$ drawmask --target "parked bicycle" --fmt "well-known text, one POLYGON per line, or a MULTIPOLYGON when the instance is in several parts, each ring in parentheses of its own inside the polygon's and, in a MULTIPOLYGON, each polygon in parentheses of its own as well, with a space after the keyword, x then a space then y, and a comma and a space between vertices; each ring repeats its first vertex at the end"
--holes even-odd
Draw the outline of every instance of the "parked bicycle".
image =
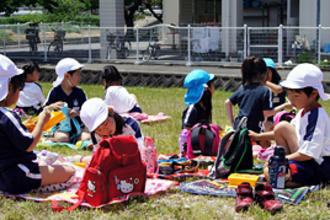
POLYGON ((160 55, 160 51, 161 49, 159 44, 158 43, 158 36, 157 38, 156 34, 151 34, 149 40, 148 45, 145 51, 142 52, 144 62, 145 61, 149 61, 151 59, 157 60, 158 59, 160 55))
POLYGON ((28 40, 30 52, 32 54, 38 53, 37 52, 38 49, 37 44, 41 42, 39 37, 38 24, 37 23, 33 23, 29 24, 29 26, 30 27, 25 30, 26 38, 28 40))
POLYGON ((111 58, 111 56, 113 49, 116 53, 116 58, 122 59, 126 59, 129 55, 129 53, 131 49, 131 43, 129 39, 125 36, 115 36, 114 34, 110 33, 108 33, 106 37, 108 43, 106 55, 106 59, 110 60, 111 58))
POLYGON ((53 42, 52 40, 48 46, 48 50, 47 55, 51 57, 51 56, 60 57, 62 55, 63 51, 64 40, 65 34, 66 32, 63 30, 56 30, 52 29, 54 33, 54 37, 53 42))

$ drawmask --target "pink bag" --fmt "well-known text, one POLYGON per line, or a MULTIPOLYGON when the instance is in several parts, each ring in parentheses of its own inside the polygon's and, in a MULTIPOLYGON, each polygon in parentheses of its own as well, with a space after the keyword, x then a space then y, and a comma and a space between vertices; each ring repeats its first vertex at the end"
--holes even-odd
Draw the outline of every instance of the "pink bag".
POLYGON ((220 143, 220 137, 219 133, 220 129, 217 125, 213 124, 203 123, 198 123, 192 127, 188 136, 187 149, 186 157, 187 159, 191 159, 200 155, 209 156, 217 156, 220 143))
POLYGON ((157 150, 154 144, 154 139, 151 137, 145 137, 144 140, 143 149, 142 147, 141 153, 142 161, 144 161, 146 165, 147 173, 147 175, 153 175, 157 173, 158 173, 157 151, 157 150))

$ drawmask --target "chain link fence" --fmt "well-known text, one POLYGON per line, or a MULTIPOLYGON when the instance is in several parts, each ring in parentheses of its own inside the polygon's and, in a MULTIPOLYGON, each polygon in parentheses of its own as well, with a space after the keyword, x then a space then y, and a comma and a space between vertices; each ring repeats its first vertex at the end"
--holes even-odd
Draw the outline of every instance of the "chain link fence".
POLYGON ((240 64, 246 56, 271 57, 279 66, 288 65, 293 65, 304 62, 311 62, 324 66, 330 66, 330 27, 291 27, 287 26, 271 27, 219 27, 179 27, 168 25, 159 25, 147 27, 124 28, 83 26, 70 23, 57 23, 45 24, 34 24, 0 25, 0 52, 16 59, 34 59, 49 62, 55 62, 64 57, 73 57, 83 62, 108 61, 139 63, 180 63, 188 65, 195 64, 240 64))

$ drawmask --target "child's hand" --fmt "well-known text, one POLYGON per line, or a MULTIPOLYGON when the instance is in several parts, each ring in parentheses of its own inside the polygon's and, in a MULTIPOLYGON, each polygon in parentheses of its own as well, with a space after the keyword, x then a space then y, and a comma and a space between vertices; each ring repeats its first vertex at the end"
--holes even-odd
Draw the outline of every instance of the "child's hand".
POLYGON ((48 122, 51 116, 50 111, 50 107, 44 107, 43 111, 39 114, 38 118, 38 122, 41 123, 42 123, 42 127, 48 122))
POLYGON ((80 115, 80 111, 76 110, 71 110, 68 115, 69 115, 70 118, 72 118, 76 117, 80 115))
POLYGON ((287 109, 292 109, 293 107, 293 105, 289 102, 288 102, 284 104, 284 108, 287 109))
POLYGON ((46 107, 44 108, 47 108, 48 107, 49 111, 60 110, 65 104, 65 102, 60 101, 55 103, 54 103, 46 107))
POLYGON ((247 131, 250 132, 248 134, 251 139, 254 140, 258 140, 259 134, 260 133, 257 133, 251 130, 247 131))

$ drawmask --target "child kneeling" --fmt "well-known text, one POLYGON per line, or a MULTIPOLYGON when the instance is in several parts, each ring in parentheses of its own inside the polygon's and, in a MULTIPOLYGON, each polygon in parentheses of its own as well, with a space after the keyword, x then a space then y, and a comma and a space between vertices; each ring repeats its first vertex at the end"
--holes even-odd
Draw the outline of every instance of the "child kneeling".
MULTIPOLYGON (((260 134, 250 131, 250 137, 255 140, 263 140, 271 138, 275 139, 277 145, 282 146, 286 149, 286 157, 289 161, 289 174, 287 178, 286 186, 309 185, 317 184, 321 182, 330 182, 330 120, 325 109, 319 104, 318 99, 326 100, 330 99, 330 94, 325 93, 322 84, 323 74, 319 68, 311 64, 306 64, 299 65, 292 70, 285 81, 280 84, 287 89, 287 93, 292 105, 299 110, 295 118, 289 123, 285 121, 280 122, 274 129, 274 131, 260 134)), ((268 181, 268 166, 265 169, 265 175, 268 181)))
POLYGON ((17 68, 15 64, 10 59, 3 55, 0 55, 0 138, 1 142, 0 155, 0 190, 8 193, 15 194, 25 193, 43 186, 56 183, 61 183, 67 181, 74 173, 73 167, 56 165, 48 166, 40 166, 34 162, 36 155, 33 151, 41 136, 43 127, 50 118, 50 110, 59 108, 61 103, 54 103, 53 105, 44 107, 43 111, 39 115, 39 119, 32 133, 29 133, 16 113, 6 108, 16 104, 19 97, 19 92, 24 88, 25 77, 22 70, 17 68))

